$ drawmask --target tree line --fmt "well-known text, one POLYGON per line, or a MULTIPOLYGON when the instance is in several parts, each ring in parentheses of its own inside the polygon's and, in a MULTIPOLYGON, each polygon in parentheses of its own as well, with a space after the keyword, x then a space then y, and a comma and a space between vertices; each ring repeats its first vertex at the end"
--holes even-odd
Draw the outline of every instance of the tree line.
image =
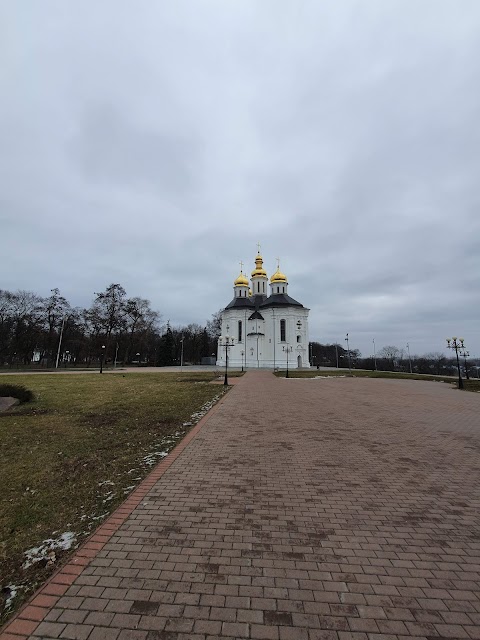
POLYGON ((197 365, 205 357, 212 357, 216 352, 217 339, 220 334, 220 312, 215 313, 205 326, 193 323, 183 327, 172 327, 169 322, 163 322, 161 313, 151 308, 150 300, 139 297, 128 297, 124 288, 119 284, 111 284, 103 291, 96 294, 89 308, 73 307, 57 288, 51 290, 50 296, 43 297, 29 291, 11 291, 0 290, 0 365, 7 366, 29 365, 35 362, 38 366, 53 367, 58 362, 60 366, 93 366, 102 358, 106 364, 113 363, 165 366, 178 364, 182 361, 197 365))
MULTIPOLYGON (((384 371, 393 371, 440 375, 454 375, 457 370, 456 357, 446 357, 442 352, 431 352, 421 355, 409 354, 407 349, 399 348, 393 345, 384 346, 373 356, 363 357, 358 349, 350 349, 350 353, 340 344, 323 344, 313 341, 310 345, 310 362, 312 366, 328 366, 344 368, 349 367, 348 358, 350 354, 350 366, 354 368, 384 371)), ((468 358, 460 357, 460 365, 463 370, 467 369, 471 374, 478 375, 477 362, 468 358)))

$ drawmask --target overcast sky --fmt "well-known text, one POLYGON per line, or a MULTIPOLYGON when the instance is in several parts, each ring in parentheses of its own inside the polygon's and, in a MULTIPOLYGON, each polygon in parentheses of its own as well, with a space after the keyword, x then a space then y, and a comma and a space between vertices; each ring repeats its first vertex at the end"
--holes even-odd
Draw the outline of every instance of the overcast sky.
POLYGON ((156 2, 0 0, 0 288, 32 290, 44 296, 57 286, 74 306, 89 306, 94 294, 113 282, 122 284, 130 296, 143 296, 173 324, 202 323, 231 300, 240 259, 251 272, 259 241, 269 277, 275 269, 277 255, 289 280, 289 293, 310 309, 310 338, 323 342, 342 341, 348 331, 351 345, 369 356, 373 345, 409 345, 412 353, 444 350, 445 336, 464 336, 471 353, 480 354, 480 7, 478 0, 245 1, 237 0, 156 2))

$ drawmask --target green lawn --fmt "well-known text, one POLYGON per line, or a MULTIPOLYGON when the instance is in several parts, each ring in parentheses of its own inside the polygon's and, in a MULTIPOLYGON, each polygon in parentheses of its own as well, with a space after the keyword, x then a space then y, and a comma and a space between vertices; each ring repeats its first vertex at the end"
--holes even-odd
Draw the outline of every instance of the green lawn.
POLYGON ((0 623, 6 619, 25 599, 65 558, 69 551, 58 549, 45 550, 40 560, 25 568, 26 551, 39 546, 49 538, 68 546, 71 537, 74 547, 118 505, 149 471, 187 432, 207 407, 223 393, 224 386, 208 384, 217 375, 213 372, 189 372, 184 374, 168 373, 87 374, 0 376, 0 383, 23 384, 34 392, 37 399, 0 415, 0 623))

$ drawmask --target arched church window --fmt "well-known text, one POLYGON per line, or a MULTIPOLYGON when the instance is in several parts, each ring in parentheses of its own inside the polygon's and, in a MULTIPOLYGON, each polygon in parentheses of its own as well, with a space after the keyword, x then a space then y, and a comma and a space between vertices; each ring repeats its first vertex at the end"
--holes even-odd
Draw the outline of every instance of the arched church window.
POLYGON ((265 282, 261 283, 263 284, 263 293, 265 293, 265 282))
POLYGON ((299 335, 297 335, 297 343, 300 343, 301 339, 301 336, 299 335))
POLYGON ((285 319, 281 319, 280 322, 280 340, 281 342, 285 342, 286 340, 286 321, 285 319))
POLYGON ((238 342, 242 342, 242 321, 238 321, 238 342))

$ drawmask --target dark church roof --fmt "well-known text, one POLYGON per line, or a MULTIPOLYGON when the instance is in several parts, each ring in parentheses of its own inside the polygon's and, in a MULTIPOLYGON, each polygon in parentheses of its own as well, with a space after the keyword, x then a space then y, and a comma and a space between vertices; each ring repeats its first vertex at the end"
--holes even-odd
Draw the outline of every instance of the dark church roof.
POLYGON ((288 295, 283 293, 281 294, 273 294, 260 304, 260 308, 292 306, 303 307, 303 305, 288 295))
POLYGON ((255 309, 255 305, 252 298, 242 297, 235 297, 226 307, 226 309, 235 308, 255 309))
POLYGON ((268 297, 262 294, 258 294, 251 297, 235 297, 226 307, 226 309, 237 308, 254 309, 258 312, 259 309, 271 307, 279 307, 292 306, 303 307, 303 305, 286 294, 273 294, 268 297))

